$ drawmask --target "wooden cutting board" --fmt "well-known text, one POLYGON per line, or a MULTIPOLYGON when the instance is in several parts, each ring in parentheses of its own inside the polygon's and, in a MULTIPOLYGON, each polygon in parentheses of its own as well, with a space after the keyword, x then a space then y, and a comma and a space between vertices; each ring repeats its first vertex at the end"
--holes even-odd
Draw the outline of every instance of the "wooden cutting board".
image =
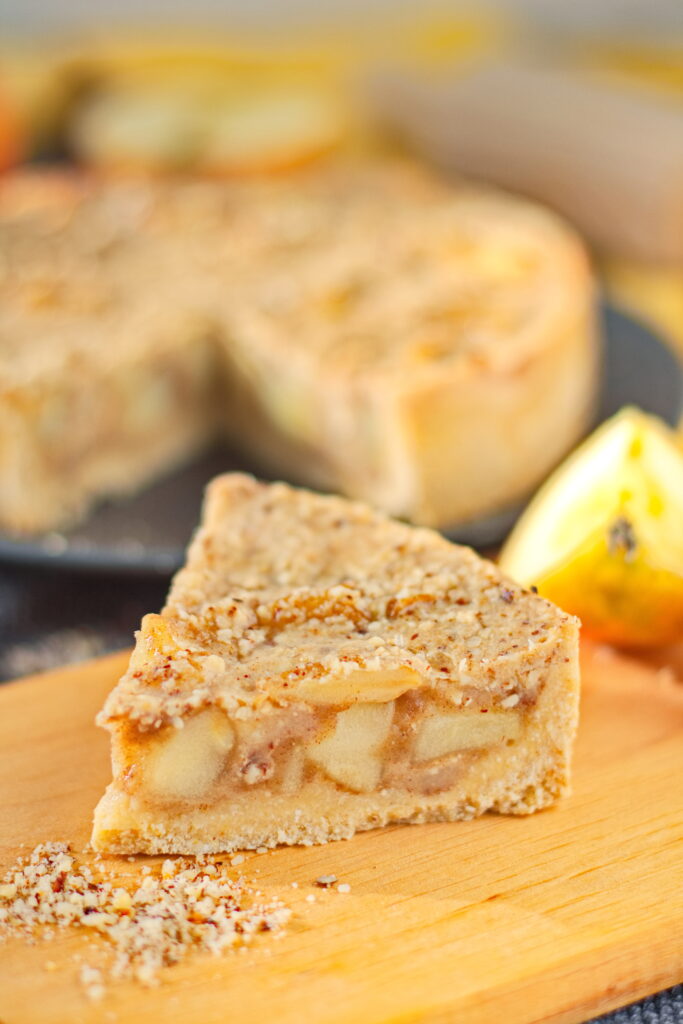
MULTIPOLYGON (((199 957, 166 972, 163 986, 152 991, 119 982, 102 1005, 88 1003, 77 983, 73 955, 84 948, 80 935, 30 947, 14 940, 0 949, 0 1023, 97 1022, 188 1024, 236 1020, 243 1024, 372 1024, 417 1021, 498 1024, 582 1021, 683 979, 683 688, 669 673, 593 649, 585 649, 581 729, 577 746, 574 795, 555 809, 526 819, 493 817, 469 823, 392 828, 323 847, 286 849, 248 856, 239 869, 268 893, 283 895, 296 911, 285 937, 264 936, 254 949, 220 959, 199 957), (313 880, 330 872, 352 887, 348 895, 314 889, 313 880)), ((0 870, 40 841, 62 839, 81 849, 87 843, 92 809, 109 777, 107 736, 92 725, 93 716, 124 665, 124 655, 0 687, 0 870)))

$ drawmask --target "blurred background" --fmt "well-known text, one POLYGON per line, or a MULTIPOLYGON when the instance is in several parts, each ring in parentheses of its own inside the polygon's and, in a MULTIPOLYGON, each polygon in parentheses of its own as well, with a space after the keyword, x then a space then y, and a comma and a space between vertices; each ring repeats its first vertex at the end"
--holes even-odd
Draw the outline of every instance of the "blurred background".
POLYGON ((665 139, 680 123, 662 118, 662 106, 683 104, 683 9, 677 0, 605 0, 601 1, 507 0, 477 4, 401 2, 393 0, 320 4, 295 0, 188 4, 183 0, 157 4, 121 0, 115 5, 2 1, 0 11, 0 161, 65 156, 103 169, 232 173, 254 156, 274 166, 286 160, 303 161, 330 150, 386 144, 389 126, 406 142, 466 171, 530 193, 578 218, 604 262, 607 287, 654 318, 682 345, 680 197, 675 188, 681 139, 665 139), (525 163, 513 174, 497 152, 484 153, 472 127, 459 138, 456 120, 476 111, 484 137, 495 129, 491 106, 503 106, 499 116, 520 131, 522 106, 550 107, 552 120, 561 120, 578 103, 577 121, 562 139, 584 150, 573 155, 581 169, 591 161, 594 180, 592 195, 553 194, 552 182, 538 183, 529 169, 543 144, 542 109, 524 142, 532 144, 525 163), (490 97, 484 79, 470 95, 452 86, 478 66, 501 67, 519 95, 503 104, 492 75, 490 97), (420 97, 434 101, 449 88, 455 91, 449 125, 436 124, 442 143, 422 137, 420 97), (615 186, 636 208, 610 209, 601 224, 601 205, 615 186), (416 95, 405 110, 402 89, 408 80, 416 95), (614 104, 614 91, 629 94, 634 106, 614 104), (636 156, 629 181, 619 158, 636 156), (632 133, 633 152, 618 149, 626 132, 632 133), (595 90, 594 106, 584 90, 595 90), (658 144, 663 152, 641 152, 658 144), (638 220, 630 233, 624 222, 638 220))
MULTIPOLYGON (((339 154, 410 153, 445 168, 507 188, 556 209, 578 228, 589 245, 605 295, 657 333, 671 350, 683 355, 683 9, 679 0, 572 0, 516 0, 466 5, 357 0, 323 5, 302 0, 254 0, 250 3, 120 0, 114 5, 1 0, 0 5, 0 164, 6 169, 28 162, 74 165, 102 175, 197 176, 214 179, 288 173, 339 154)), ((0 676, 10 678, 127 645, 142 612, 162 605, 169 571, 134 575, 58 570, 33 558, 13 558, 0 563, 0 676)))

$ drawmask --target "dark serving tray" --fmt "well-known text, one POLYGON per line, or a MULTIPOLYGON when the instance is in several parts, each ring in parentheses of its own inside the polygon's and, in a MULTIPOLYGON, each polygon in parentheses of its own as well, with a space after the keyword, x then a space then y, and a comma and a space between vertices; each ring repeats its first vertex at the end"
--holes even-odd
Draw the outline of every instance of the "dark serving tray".
MULTIPOLYGON (((129 499, 102 504, 82 523, 70 531, 21 540, 0 534, 0 559, 19 563, 69 569, 168 575, 181 565, 186 545, 197 522, 204 485, 217 473, 233 469, 249 470, 254 468, 228 448, 216 448, 129 499)), ((672 352, 649 328, 619 310, 606 305, 603 310, 604 334, 604 363, 596 425, 630 403, 675 425, 683 414, 683 370, 672 352)), ((523 504, 458 526, 446 532, 451 539, 480 548, 493 547, 504 539, 523 508, 523 504)))

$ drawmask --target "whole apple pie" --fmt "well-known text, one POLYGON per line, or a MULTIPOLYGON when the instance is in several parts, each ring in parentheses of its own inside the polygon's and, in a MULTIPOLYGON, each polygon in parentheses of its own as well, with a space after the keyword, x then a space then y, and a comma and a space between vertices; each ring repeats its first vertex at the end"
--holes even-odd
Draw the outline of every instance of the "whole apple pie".
POLYGON ((497 192, 444 181, 410 162, 378 159, 335 164, 271 181, 99 181, 56 172, 22 172, 0 182, 0 528, 23 532, 60 528, 81 517, 96 500, 136 490, 217 437, 226 435, 266 473, 366 501, 394 515, 427 525, 448 528, 526 496, 579 438, 591 419, 598 369, 592 282, 584 248, 567 226, 539 207, 497 192))

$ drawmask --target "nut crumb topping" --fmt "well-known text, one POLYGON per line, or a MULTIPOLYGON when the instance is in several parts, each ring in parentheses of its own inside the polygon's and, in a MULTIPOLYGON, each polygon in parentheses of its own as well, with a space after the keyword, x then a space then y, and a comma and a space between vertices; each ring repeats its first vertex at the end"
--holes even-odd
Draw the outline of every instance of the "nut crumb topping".
POLYGON ((484 358, 530 318, 530 295, 534 313, 560 276, 576 243, 552 216, 519 200, 481 188, 446 182, 414 162, 376 159, 343 161, 283 180, 214 182, 106 181, 33 169, 6 176, 0 189, 0 250, 7 253, 1 283, 3 319, 13 328, 2 335, 0 368, 13 381, 31 380, 38 365, 58 366, 97 355, 116 363, 118 351, 143 345, 159 322, 168 331, 189 318, 223 322, 226 333, 243 335, 246 349, 286 332, 292 353, 311 352, 343 374, 362 368, 401 368, 415 375, 473 356, 484 358), (117 339, 103 355, 97 342, 104 336, 117 339), (45 329, 46 314, 51 314, 55 327, 45 329))
MULTIPOLYGON (((202 526, 189 549, 186 566, 175 577, 164 612, 144 618, 129 669, 107 700, 98 724, 114 727, 118 719, 134 721, 142 728, 157 728, 211 704, 222 708, 235 720, 270 712, 278 705, 295 703, 302 687, 359 671, 411 670, 426 684, 448 694, 472 684, 503 694, 527 674, 527 664, 542 647, 552 658, 557 639, 571 619, 543 598, 515 587, 495 566, 430 530, 405 526, 361 504, 277 484, 265 485, 237 472, 216 478, 209 487, 202 526)), ((247 782, 259 782, 268 766, 252 764, 244 775, 247 782)))

